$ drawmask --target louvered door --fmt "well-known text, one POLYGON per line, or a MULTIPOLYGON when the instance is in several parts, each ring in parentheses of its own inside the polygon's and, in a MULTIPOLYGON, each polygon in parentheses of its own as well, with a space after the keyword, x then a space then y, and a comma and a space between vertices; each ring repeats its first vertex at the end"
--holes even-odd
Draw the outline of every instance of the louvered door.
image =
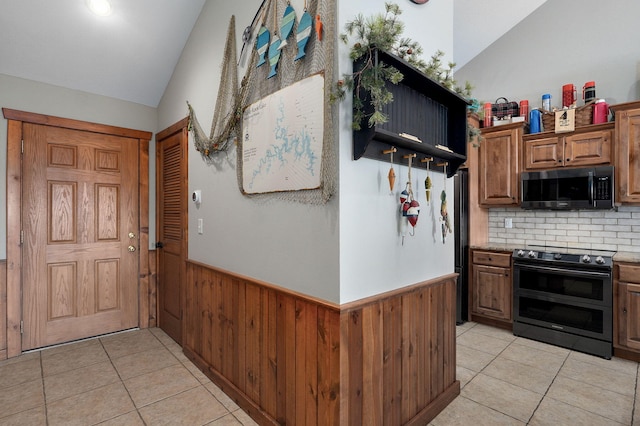
POLYGON ((182 334, 182 308, 185 271, 185 263, 187 248, 187 178, 187 162, 186 158, 187 132, 186 127, 172 126, 173 127, 157 134, 157 140, 158 190, 157 194, 158 218, 158 237, 159 247, 157 252, 158 264, 158 302, 159 326, 177 342, 181 344, 182 334))

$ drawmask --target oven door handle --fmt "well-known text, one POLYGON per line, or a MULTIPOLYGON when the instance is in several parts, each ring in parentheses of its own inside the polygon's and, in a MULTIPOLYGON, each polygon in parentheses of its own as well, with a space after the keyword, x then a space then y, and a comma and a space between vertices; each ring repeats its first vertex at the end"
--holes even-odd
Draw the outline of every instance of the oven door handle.
POLYGON ((595 277, 610 278, 611 274, 607 272, 595 271, 583 271, 576 269, 570 268, 566 268, 543 266, 535 266, 520 264, 513 265, 517 267, 521 270, 526 270, 534 272, 542 271, 547 272, 566 274, 570 274, 575 276, 588 277, 595 277))

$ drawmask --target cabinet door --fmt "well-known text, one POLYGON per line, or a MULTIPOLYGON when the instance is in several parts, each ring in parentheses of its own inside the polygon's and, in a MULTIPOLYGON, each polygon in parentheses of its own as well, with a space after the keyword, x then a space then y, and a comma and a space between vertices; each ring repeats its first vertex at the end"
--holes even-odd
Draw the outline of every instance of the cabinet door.
POLYGON ((617 341, 618 345, 631 349, 640 350, 640 284, 634 284, 621 282, 617 284, 618 290, 617 295, 618 299, 617 341))
POLYGON ((622 111, 616 114, 616 179, 618 188, 617 201, 624 203, 640 203, 640 109, 630 109, 632 110, 622 111))
POLYGON ((519 165, 519 150, 520 128, 516 128, 486 133, 480 147, 480 204, 485 206, 506 205, 519 205, 519 187, 518 183, 519 165))
POLYGON ((547 169, 563 166, 564 148, 561 138, 554 137, 540 139, 528 140, 524 142, 524 170, 547 169))
POLYGON ((506 320, 511 320, 512 293, 511 286, 510 269, 480 265, 473 265, 473 286, 472 309, 473 313, 506 320))
POLYGON ((581 166, 605 164, 611 164, 611 146, 612 132, 609 130, 604 130, 570 135, 565 137, 564 162, 564 166, 581 166))

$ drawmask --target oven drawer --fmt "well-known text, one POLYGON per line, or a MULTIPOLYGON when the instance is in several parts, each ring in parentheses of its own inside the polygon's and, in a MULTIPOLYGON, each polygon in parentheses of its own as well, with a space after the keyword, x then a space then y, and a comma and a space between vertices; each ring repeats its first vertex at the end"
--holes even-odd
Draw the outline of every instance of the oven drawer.
POLYGON ((640 283, 640 266, 625 264, 615 264, 616 272, 615 270, 615 275, 619 281, 623 282, 636 283, 640 283))
POLYGON ((475 264, 481 264, 491 266, 505 267, 508 268, 511 266, 511 253, 499 253, 487 251, 477 251, 473 250, 472 263, 475 264))

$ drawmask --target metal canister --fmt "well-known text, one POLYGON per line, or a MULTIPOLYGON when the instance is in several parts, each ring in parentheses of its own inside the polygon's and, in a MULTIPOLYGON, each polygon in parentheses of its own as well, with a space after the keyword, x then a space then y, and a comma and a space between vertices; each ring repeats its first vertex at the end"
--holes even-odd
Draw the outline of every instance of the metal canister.
POLYGON ((484 114, 483 127, 491 127, 492 123, 492 104, 490 103, 484 103, 483 110, 484 114))
POLYGON ((596 90, 595 81, 590 81, 585 83, 583 87, 583 97, 585 104, 590 102, 596 99, 596 90))
POLYGON ((521 100, 519 104, 519 115, 523 117, 525 117, 525 121, 529 123, 529 105, 528 100, 521 100))

